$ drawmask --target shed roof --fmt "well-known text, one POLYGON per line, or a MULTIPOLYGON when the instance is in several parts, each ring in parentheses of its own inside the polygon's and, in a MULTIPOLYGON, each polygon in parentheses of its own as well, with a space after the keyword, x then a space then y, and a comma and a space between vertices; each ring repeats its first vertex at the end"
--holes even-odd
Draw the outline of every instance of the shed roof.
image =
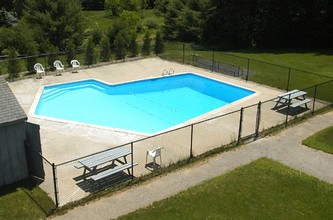
POLYGON ((20 120, 26 120, 27 116, 16 98, 5 80, 0 76, 0 126, 4 124, 14 122, 20 120))

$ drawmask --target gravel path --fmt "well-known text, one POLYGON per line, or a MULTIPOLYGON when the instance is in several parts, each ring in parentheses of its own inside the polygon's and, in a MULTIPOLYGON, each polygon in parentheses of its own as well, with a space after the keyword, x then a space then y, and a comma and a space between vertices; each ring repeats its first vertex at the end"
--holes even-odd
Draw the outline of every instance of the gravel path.
POLYGON ((316 132, 322 129, 333 125, 333 111, 328 113, 314 117, 301 124, 287 129, 274 136, 266 137, 231 151, 223 153, 192 166, 154 179, 148 182, 112 196, 92 202, 84 206, 80 206, 61 216, 54 217, 53 219, 112 219, 149 205, 155 201, 162 200, 178 193, 192 186, 199 184, 204 181, 227 172, 262 157, 267 157, 293 168, 304 172, 327 182, 333 184, 333 155, 324 153, 307 147, 301 144, 302 140, 316 132))

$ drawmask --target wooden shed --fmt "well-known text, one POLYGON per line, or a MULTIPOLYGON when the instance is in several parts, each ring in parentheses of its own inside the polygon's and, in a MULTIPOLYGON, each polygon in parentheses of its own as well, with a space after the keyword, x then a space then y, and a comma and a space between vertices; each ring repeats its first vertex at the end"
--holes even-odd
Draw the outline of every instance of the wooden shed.
POLYGON ((13 93, 5 80, 0 76, 0 186, 6 185, 20 181, 29 177, 29 173, 28 169, 26 153, 24 142, 26 139, 25 122, 26 124, 27 117, 25 113, 15 97, 13 93))

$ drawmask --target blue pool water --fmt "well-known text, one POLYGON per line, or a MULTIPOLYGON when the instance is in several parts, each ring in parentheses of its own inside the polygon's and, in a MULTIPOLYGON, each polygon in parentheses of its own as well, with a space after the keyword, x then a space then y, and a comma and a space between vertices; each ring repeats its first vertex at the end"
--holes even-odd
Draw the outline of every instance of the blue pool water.
POLYGON ((49 86, 45 86, 37 107, 35 111, 36 115, 85 123, 152 134, 163 130, 233 102, 255 93, 252 91, 189 73, 188 73, 183 74, 114 85, 108 85, 95 80, 86 80, 82 81, 49 86))

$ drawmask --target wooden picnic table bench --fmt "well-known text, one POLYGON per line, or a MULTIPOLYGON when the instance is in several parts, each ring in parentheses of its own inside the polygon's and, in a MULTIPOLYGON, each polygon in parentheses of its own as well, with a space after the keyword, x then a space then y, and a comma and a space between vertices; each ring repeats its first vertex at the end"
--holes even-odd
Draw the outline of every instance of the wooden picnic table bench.
POLYGON ((306 96, 307 92, 295 89, 291 91, 278 95, 277 98, 273 99, 274 102, 276 102, 275 106, 272 108, 275 109, 288 105, 293 108, 295 108, 303 104, 305 104, 305 107, 308 108, 306 104, 312 100, 310 99, 305 98, 305 94, 306 96), (294 100, 298 100, 298 102, 294 103, 291 102, 294 100))
POLYGON ((75 168, 79 169, 84 168, 83 175, 85 179, 86 173, 88 171, 92 174, 91 179, 94 180, 98 180, 124 170, 127 169, 130 176, 130 168, 137 165, 137 163, 133 161, 134 162, 127 162, 126 156, 130 155, 131 153, 130 151, 122 147, 118 147, 110 150, 99 153, 79 160, 74 166, 75 168), (97 173, 97 167, 107 163, 109 162, 113 163, 110 165, 115 165, 116 160, 117 162, 121 164, 101 172, 97 173))

